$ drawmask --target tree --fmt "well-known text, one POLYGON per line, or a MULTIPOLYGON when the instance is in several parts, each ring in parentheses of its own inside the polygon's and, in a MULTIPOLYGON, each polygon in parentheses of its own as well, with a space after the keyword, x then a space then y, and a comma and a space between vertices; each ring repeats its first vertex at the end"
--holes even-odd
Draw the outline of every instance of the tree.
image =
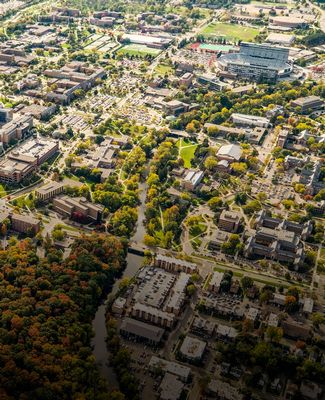
POLYGON ((274 343, 279 343, 281 340, 283 336, 283 332, 282 328, 271 326, 269 326, 266 331, 266 335, 269 340, 274 343))
POLYGON ((314 312, 316 313, 311 314, 310 318, 312 322, 314 327, 318 329, 319 329, 320 325, 321 325, 325 324, 325 316, 322 314, 318 312, 314 312))
POLYGON ((213 171, 216 167, 218 163, 218 161, 215 156, 211 156, 207 157, 204 163, 205 168, 210 171, 213 171))
POLYGON ((245 276, 241 279, 241 285, 244 290, 246 290, 250 288, 254 285, 254 281, 251 277, 245 276))

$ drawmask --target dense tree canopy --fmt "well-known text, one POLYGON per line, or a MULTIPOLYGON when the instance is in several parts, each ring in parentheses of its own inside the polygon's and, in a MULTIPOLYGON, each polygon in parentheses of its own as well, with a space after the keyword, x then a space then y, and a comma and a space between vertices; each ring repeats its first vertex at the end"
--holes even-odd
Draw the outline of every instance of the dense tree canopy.
POLYGON ((110 399, 105 382, 102 381, 95 366, 90 346, 92 334, 91 321, 105 289, 124 265, 125 253, 125 246, 113 236, 95 235, 81 238, 74 243, 70 256, 61 263, 49 262, 51 253, 56 249, 49 249, 47 259, 39 259, 36 254, 36 249, 30 240, 11 243, 7 250, 0 250, 0 399, 33 399, 37 400, 58 399, 110 399))

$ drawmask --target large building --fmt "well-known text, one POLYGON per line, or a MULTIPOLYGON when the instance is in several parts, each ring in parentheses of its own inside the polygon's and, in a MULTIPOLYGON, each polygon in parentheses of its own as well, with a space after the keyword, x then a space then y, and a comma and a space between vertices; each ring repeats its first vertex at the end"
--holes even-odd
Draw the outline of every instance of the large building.
POLYGON ((53 199, 53 206, 54 210, 63 215, 69 218, 76 216, 98 222, 101 220, 102 212, 103 214, 104 207, 100 205, 91 203, 84 198, 74 198, 66 196, 60 196, 53 199))
POLYGON ((307 97, 302 97, 292 101, 291 104, 292 107, 300 107, 302 113, 306 113, 310 111, 313 111, 321 109, 324 107, 324 100, 323 100, 318 96, 309 96, 307 97))
POLYGON ((46 201, 52 198, 56 195, 61 194, 64 190, 64 184, 61 182, 59 182, 52 181, 47 184, 35 190, 35 193, 37 198, 42 201, 46 201))
POLYGON ((31 139, 26 142, 9 153, 6 158, 2 159, 0 163, 0 181, 11 183, 19 183, 26 177, 36 170, 40 165, 46 161, 56 153, 59 151, 59 144, 57 141, 41 139, 31 139))
POLYGON ((5 144, 11 144, 15 140, 19 140, 23 138, 33 127, 33 118, 29 115, 21 116, 15 119, 12 119, 12 114, 10 109, 2 109, 1 118, 5 123, 0 129, 0 141, 5 144))
POLYGON ((310 221, 304 224, 300 224, 271 217, 266 211, 262 210, 258 215, 255 222, 256 228, 255 234, 249 236, 245 248, 245 255, 248 257, 252 256, 263 257, 292 264, 297 267, 302 264, 305 256, 303 241, 311 234, 312 228, 310 221))
POLYGON ((285 48, 271 46, 263 44, 259 44, 245 43, 241 43, 239 53, 233 53, 221 56, 217 62, 221 71, 220 75, 228 75, 236 79, 241 79, 261 82, 265 81, 270 82, 275 82, 278 78, 290 75, 293 66, 288 62, 289 50, 285 48))
POLYGON ((241 219, 241 215, 240 213, 226 210, 223 210, 219 218, 218 226, 220 229, 225 231, 234 233, 238 231, 240 224, 241 219))

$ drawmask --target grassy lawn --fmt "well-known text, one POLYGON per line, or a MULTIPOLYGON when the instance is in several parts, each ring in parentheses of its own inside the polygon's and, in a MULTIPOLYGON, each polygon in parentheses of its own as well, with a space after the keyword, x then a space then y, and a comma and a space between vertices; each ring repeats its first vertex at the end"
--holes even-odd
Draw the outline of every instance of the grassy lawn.
POLYGON ((184 167, 187 168, 191 168, 191 165, 192 167, 191 161, 194 157, 195 151, 198 145, 188 140, 181 139, 177 141, 177 146, 179 149, 179 153, 180 157, 184 160, 184 167))
POLYGON ((28 209, 27 208, 31 210, 35 208, 35 205, 34 194, 30 200, 29 195, 24 195, 20 197, 12 201, 12 203, 15 207, 16 206, 21 209, 24 208, 28 209))
POLYGON ((219 37, 223 37, 230 41, 239 41, 237 40, 249 41, 253 40, 259 33, 259 29, 240 25, 225 23, 211 23, 203 28, 200 34, 208 38, 219 37))
POLYGON ((160 75, 164 76, 166 74, 171 74, 175 71, 174 70, 171 66, 163 64, 158 64, 154 71, 155 76, 156 75, 160 75))
POLYGON ((3 185, 1 183, 0 186, 0 197, 2 197, 6 195, 7 193, 3 185))
POLYGON ((144 45, 136 44, 129 44, 124 46, 117 51, 117 54, 127 55, 134 56, 144 57, 147 55, 158 56, 161 52, 161 50, 159 49, 150 48, 144 45))

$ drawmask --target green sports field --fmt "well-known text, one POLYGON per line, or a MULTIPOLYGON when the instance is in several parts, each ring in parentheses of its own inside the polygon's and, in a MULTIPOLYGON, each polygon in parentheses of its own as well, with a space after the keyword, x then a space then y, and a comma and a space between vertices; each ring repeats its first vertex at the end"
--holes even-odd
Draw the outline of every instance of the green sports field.
POLYGON ((250 41, 254 39, 259 33, 259 29, 245 26, 241 25, 225 23, 221 23, 215 22, 217 23, 211 23, 203 28, 200 34, 208 38, 223 37, 230 41, 236 41, 240 40, 245 41, 250 41))
POLYGON ((136 56, 145 57, 146 55, 150 55, 155 56, 159 55, 161 51, 160 49, 151 48, 146 46, 147 45, 135 44, 129 44, 124 46, 116 52, 119 54, 124 54, 136 56))

